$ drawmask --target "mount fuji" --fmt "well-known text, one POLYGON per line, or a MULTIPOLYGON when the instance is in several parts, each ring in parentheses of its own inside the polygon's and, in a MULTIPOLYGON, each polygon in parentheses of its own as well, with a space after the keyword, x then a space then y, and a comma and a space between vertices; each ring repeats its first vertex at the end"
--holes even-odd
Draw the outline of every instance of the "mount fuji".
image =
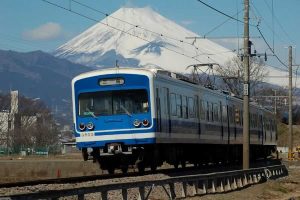
POLYGON ((132 67, 157 67, 177 72, 184 72, 186 67, 192 64, 217 62, 222 64, 235 55, 233 52, 207 39, 186 39, 186 37, 199 37, 199 35, 188 30, 167 19, 154 11, 150 7, 144 8, 121 8, 112 14, 57 49, 54 54, 59 57, 65 58, 74 62, 90 66, 96 66, 101 68, 114 67, 117 59, 120 66, 132 67))
MULTIPOLYGON (((116 61, 120 67, 156 67, 175 72, 184 73, 191 73, 185 68, 190 65, 201 63, 217 63, 221 66, 233 58, 237 56, 234 52, 218 44, 207 39, 203 39, 197 34, 192 32, 170 20, 162 16, 148 7, 143 8, 121 8, 55 50, 54 55, 58 57, 67 59, 73 62, 92 67, 105 68, 115 67, 116 61)), ((286 75, 287 72, 276 69, 270 66, 266 66, 270 77, 282 75, 286 75)), ((278 81, 278 79, 266 78, 266 81, 273 84, 287 85, 288 79, 278 81)), ((203 71, 208 70, 204 68, 203 71)))

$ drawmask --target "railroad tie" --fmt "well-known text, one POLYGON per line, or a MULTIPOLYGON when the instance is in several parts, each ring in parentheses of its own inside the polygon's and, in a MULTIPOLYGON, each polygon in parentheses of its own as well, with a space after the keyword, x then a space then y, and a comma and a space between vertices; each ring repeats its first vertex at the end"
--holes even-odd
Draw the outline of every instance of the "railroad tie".
POLYGON ((173 183, 169 183, 170 193, 170 199, 175 199, 176 197, 175 188, 175 184, 173 183))
POLYGON ((226 179, 227 181, 225 188, 226 193, 227 191, 231 191, 231 184, 229 178, 226 179))
POLYGON ((127 189, 124 189, 123 187, 122 192, 122 200, 127 200, 128 193, 127 189))

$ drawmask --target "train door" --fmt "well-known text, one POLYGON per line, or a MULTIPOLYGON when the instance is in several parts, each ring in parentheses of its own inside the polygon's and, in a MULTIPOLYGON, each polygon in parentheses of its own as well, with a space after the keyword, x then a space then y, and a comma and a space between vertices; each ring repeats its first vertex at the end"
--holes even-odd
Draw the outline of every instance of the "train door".
POLYGON ((169 133, 171 132, 170 128, 171 130, 170 110, 170 106, 169 93, 169 89, 165 87, 163 87, 161 93, 160 99, 161 103, 161 132, 165 133, 169 133))

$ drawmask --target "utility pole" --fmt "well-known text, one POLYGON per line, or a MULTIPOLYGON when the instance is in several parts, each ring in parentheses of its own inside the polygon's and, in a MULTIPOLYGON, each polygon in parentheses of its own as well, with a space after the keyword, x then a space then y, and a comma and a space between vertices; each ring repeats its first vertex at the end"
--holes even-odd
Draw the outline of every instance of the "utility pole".
POLYGON ((250 91, 249 78, 249 57, 251 52, 249 52, 250 48, 249 39, 249 0, 244 0, 244 56, 244 82, 243 103, 243 169, 249 169, 249 144, 250 140, 249 133, 249 95, 250 91))
POLYGON ((288 94, 289 98, 289 118, 288 116, 289 122, 289 151, 288 158, 291 159, 292 159, 293 145, 293 138, 292 115, 292 46, 289 46, 289 79, 289 90, 288 94))

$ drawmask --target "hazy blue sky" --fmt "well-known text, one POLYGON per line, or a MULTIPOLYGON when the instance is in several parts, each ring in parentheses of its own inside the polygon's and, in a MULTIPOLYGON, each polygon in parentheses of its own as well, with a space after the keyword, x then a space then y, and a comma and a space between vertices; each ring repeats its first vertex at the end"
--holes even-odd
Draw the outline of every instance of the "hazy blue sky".
MULTIPOLYGON (((52 51, 65 42, 82 32, 95 23, 92 21, 53 6, 41 0, 0 0, 0 49, 22 51, 42 50, 48 52, 52 51)), ((250 0, 250 12, 251 24, 256 25, 260 21, 259 27, 272 47, 274 42, 275 51, 285 63, 287 60, 287 46, 291 45, 295 47, 294 51, 297 56, 300 54, 300 50, 296 49, 300 47, 299 28, 300 30, 300 0, 250 0), (273 5, 274 17, 272 21, 272 3, 273 5)), ((76 0, 103 12, 108 13, 112 13, 123 6, 132 7, 142 7, 149 6, 162 15, 191 30, 201 35, 205 35, 215 27, 229 19, 205 6, 196 0, 91 0, 76 0)), ((243 0, 203 0, 203 1, 224 12, 243 21, 243 0)), ((219 28, 206 36, 211 37, 233 37, 242 36, 243 32, 243 24, 233 20, 229 20, 219 28)), ((69 0, 47 0, 67 8, 71 8, 75 11, 99 20, 103 19, 106 16, 82 7, 75 3, 69 0)), ((237 39, 223 38, 215 41, 227 46, 228 48, 237 49, 237 39)), ((255 47, 258 52, 263 53, 268 49, 261 38, 253 39, 255 47)), ((259 36, 255 27, 251 27, 251 36, 259 36)), ((279 63, 270 58, 270 62, 274 65, 280 66, 279 63)), ((295 62, 300 60, 296 58, 295 62)))

